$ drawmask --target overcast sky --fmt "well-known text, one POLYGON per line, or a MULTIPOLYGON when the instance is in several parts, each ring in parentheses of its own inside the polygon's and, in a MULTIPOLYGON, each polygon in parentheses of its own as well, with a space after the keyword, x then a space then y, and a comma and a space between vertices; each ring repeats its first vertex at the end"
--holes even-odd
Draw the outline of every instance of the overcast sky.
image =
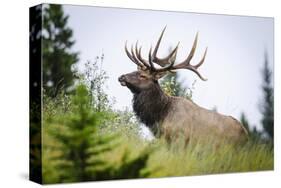
POLYGON ((118 109, 131 108, 131 103, 132 95, 128 89, 121 86, 117 80, 121 74, 128 73, 136 70, 136 66, 129 60, 125 53, 124 48, 125 41, 128 40, 128 44, 133 44, 138 40, 143 47, 143 57, 147 57, 150 46, 155 44, 163 28, 167 26, 158 54, 159 57, 166 55, 171 46, 175 46, 179 40, 180 44, 177 57, 177 61, 181 61, 186 57, 190 50, 197 31, 199 32, 199 38, 194 58, 191 62, 196 64, 203 55, 205 48, 208 47, 208 53, 206 57, 205 62, 199 69, 202 75, 208 79, 208 81, 201 81, 192 71, 184 70, 180 70, 180 78, 188 87, 196 80, 195 88, 193 92, 193 101, 199 105, 208 109, 212 109, 216 106, 218 112, 235 117, 240 120, 241 112, 244 112, 251 123, 260 127, 260 123, 261 115, 259 111, 259 104, 262 98, 261 83, 262 83, 261 70, 263 66, 265 50, 267 51, 270 66, 273 70, 274 51, 273 18, 218 15, 191 13, 141 10, 108 8, 102 8, 87 6, 78 6, 64 5, 65 13, 69 15, 68 25, 73 29, 76 42, 72 50, 80 52, 80 59, 79 63, 85 63, 87 60, 94 61, 95 57, 104 53, 105 57, 103 67, 107 72, 109 79, 107 83, 108 88, 107 91, 110 96, 115 98, 116 102, 114 108, 118 109))

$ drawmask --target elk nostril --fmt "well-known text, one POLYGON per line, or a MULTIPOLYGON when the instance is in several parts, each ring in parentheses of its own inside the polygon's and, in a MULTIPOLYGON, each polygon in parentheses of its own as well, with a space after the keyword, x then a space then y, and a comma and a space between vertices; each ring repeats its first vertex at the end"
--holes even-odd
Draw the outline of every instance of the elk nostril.
POLYGON ((125 75, 121 75, 118 79, 120 82, 123 81, 125 81, 125 75))

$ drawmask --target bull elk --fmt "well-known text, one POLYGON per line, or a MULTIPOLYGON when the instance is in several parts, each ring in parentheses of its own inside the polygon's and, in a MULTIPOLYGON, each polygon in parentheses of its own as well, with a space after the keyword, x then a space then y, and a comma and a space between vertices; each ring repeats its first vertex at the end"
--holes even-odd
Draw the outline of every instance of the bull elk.
POLYGON ((186 69, 195 73, 201 80, 206 81, 206 79, 198 72, 198 68, 203 64, 207 53, 207 47, 202 58, 199 63, 195 65, 191 65, 190 62, 194 54, 196 48, 198 37, 198 32, 196 35, 191 51, 185 60, 180 63, 175 64, 178 45, 174 48, 168 56, 164 58, 157 57, 157 54, 166 26, 160 36, 153 51, 151 46, 149 53, 148 59, 144 59, 141 54, 141 47, 138 47, 138 42, 136 45, 131 47, 130 52, 127 48, 127 41, 125 45, 125 51, 130 60, 137 65, 138 70, 127 74, 121 75, 118 79, 122 86, 128 87, 133 94, 133 109, 138 119, 148 127, 156 137, 163 137, 169 142, 181 135, 182 135, 186 143, 193 139, 198 139, 200 140, 209 137, 215 138, 216 141, 222 138, 235 143, 246 140, 247 136, 247 132, 240 122, 230 116, 223 115, 213 111, 205 109, 199 106, 192 101, 185 98, 170 96, 164 93, 159 84, 158 80, 170 72, 180 69, 186 69))

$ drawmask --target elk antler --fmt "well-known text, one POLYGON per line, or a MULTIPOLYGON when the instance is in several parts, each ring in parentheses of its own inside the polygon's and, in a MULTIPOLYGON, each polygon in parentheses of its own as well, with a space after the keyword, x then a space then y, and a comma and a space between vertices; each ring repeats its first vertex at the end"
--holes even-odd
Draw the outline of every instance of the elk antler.
POLYGON ((154 49, 151 57, 153 62, 161 66, 162 67, 166 66, 168 64, 174 63, 175 59, 176 59, 176 55, 179 43, 177 45, 167 57, 163 58, 158 58, 156 55, 158 50, 164 33, 166 29, 166 25, 165 27, 161 33, 161 34, 154 49))
POLYGON ((143 69, 145 69, 145 68, 144 64, 140 63, 138 59, 136 58, 133 50, 133 45, 131 48, 131 55, 127 48, 127 42, 126 40, 125 47, 125 51, 130 60, 135 63, 135 64, 143 69))
POLYGON ((158 50, 166 27, 165 27, 162 32, 152 53, 152 47, 150 48, 148 61, 142 58, 141 55, 141 46, 138 50, 138 42, 136 43, 135 48, 135 53, 132 45, 131 51, 131 55, 127 48, 127 41, 125 45, 125 50, 128 57, 143 70, 150 70, 151 73, 153 73, 169 71, 180 69, 187 69, 192 71, 198 75, 200 79, 201 79, 205 81, 208 79, 203 78, 201 74, 199 73, 197 69, 203 64, 207 53, 207 47, 204 53, 203 57, 198 64, 194 65, 191 65, 190 62, 193 56, 197 45, 198 37, 198 33, 197 33, 191 50, 189 54, 186 59, 182 62, 176 65, 174 65, 178 48, 179 42, 177 45, 167 57, 163 58, 158 58, 156 55, 158 50), (161 66, 161 68, 155 68, 154 64, 152 63, 155 63, 161 66))

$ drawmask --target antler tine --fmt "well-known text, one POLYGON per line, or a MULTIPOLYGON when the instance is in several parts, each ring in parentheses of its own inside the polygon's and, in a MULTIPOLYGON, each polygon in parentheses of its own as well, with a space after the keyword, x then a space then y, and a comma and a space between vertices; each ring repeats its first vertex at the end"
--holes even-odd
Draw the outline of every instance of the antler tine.
POLYGON ((176 52, 178 48, 178 44, 167 57, 163 58, 158 58, 157 55, 158 50, 163 36, 166 29, 166 26, 165 26, 161 33, 161 34, 157 42, 152 54, 152 61, 157 64, 163 67, 167 66, 166 65, 171 63, 170 59, 174 57, 174 55, 176 52))
POLYGON ((197 74, 201 80, 206 81, 209 79, 204 78, 198 71, 197 69, 192 66, 193 67, 186 67, 186 69, 190 70, 197 74))
POLYGON ((160 72, 171 71, 173 68, 173 66, 175 62, 177 54, 177 49, 179 45, 179 42, 176 47, 173 51, 175 51, 174 53, 170 53, 174 55, 169 59, 170 62, 168 66, 161 68, 155 69, 155 72, 160 72))
POLYGON ((130 60, 134 62, 134 60, 129 52, 127 48, 127 40, 125 43, 125 51, 130 60))
POLYGON ((172 72, 174 63, 176 62, 174 61, 172 61, 169 65, 163 68, 157 69, 155 69, 155 72, 163 72, 168 71, 172 72))
POLYGON ((162 39, 164 33, 166 29, 166 26, 165 26, 161 33, 160 37, 159 38, 153 51, 152 57, 155 58, 153 60, 159 59, 156 57, 156 55, 158 50, 162 39))
POLYGON ((133 45, 131 49, 131 55, 127 48, 127 42, 126 40, 125 47, 125 51, 130 60, 136 64, 136 65, 142 67, 140 68, 144 68, 144 66, 138 61, 133 52, 133 45))
POLYGON ((190 60, 193 58, 194 54, 194 53, 196 49, 198 38, 198 31, 195 38, 195 39, 193 43, 192 49, 191 50, 187 58, 181 63, 176 66, 179 66, 187 64, 189 65, 190 64, 190 60))
POLYGON ((145 66, 149 69, 150 67, 147 61, 141 57, 141 48, 142 48, 141 46, 138 50, 138 40, 135 46, 135 49, 136 55, 139 61, 140 60, 143 64, 145 66))
POLYGON ((196 69, 202 65, 203 64, 207 53, 208 47, 206 47, 204 54, 202 58, 198 64, 194 66, 196 69))
POLYGON ((176 47, 175 47, 173 51, 172 51, 168 57, 170 57, 166 60, 169 61, 170 61, 170 63, 175 61, 176 59, 178 47, 180 43, 179 41, 176 47))
POLYGON ((149 62, 151 69, 151 71, 156 71, 155 67, 154 66, 152 58, 152 46, 149 51, 149 62))
POLYGON ((191 64, 189 69, 189 67, 186 67, 186 69, 188 69, 196 73, 200 78, 201 79, 204 81, 207 81, 207 79, 202 77, 202 76, 198 71, 197 69, 203 64, 207 53, 207 49, 209 48, 206 48, 204 54, 202 58, 198 64, 193 66, 191 64))
POLYGON ((207 47, 204 53, 203 57, 198 64, 194 65, 191 65, 190 62, 194 55, 196 49, 198 38, 198 32, 197 32, 192 48, 188 56, 183 62, 178 64, 171 68, 172 70, 179 69, 187 69, 192 71, 198 75, 200 79, 201 79, 205 81, 208 79, 203 78, 203 76, 199 73, 197 69, 203 64, 207 53, 207 47))
POLYGON ((143 70, 145 68, 143 64, 141 63, 140 63, 135 54, 134 51, 133 44, 131 47, 131 53, 134 60, 137 64, 138 65, 142 67, 143 70))
POLYGON ((200 79, 201 79, 205 81, 208 79, 206 79, 199 73, 197 69, 203 64, 207 53, 207 47, 202 58, 199 63, 195 65, 191 65, 190 62, 192 58, 194 55, 196 49, 198 38, 198 33, 197 33, 194 41, 193 44, 192 48, 188 56, 183 62, 178 64, 174 66, 167 66, 169 67, 162 69, 164 70, 159 70, 160 72, 170 70, 183 69, 187 69, 192 71, 198 75, 200 79))

